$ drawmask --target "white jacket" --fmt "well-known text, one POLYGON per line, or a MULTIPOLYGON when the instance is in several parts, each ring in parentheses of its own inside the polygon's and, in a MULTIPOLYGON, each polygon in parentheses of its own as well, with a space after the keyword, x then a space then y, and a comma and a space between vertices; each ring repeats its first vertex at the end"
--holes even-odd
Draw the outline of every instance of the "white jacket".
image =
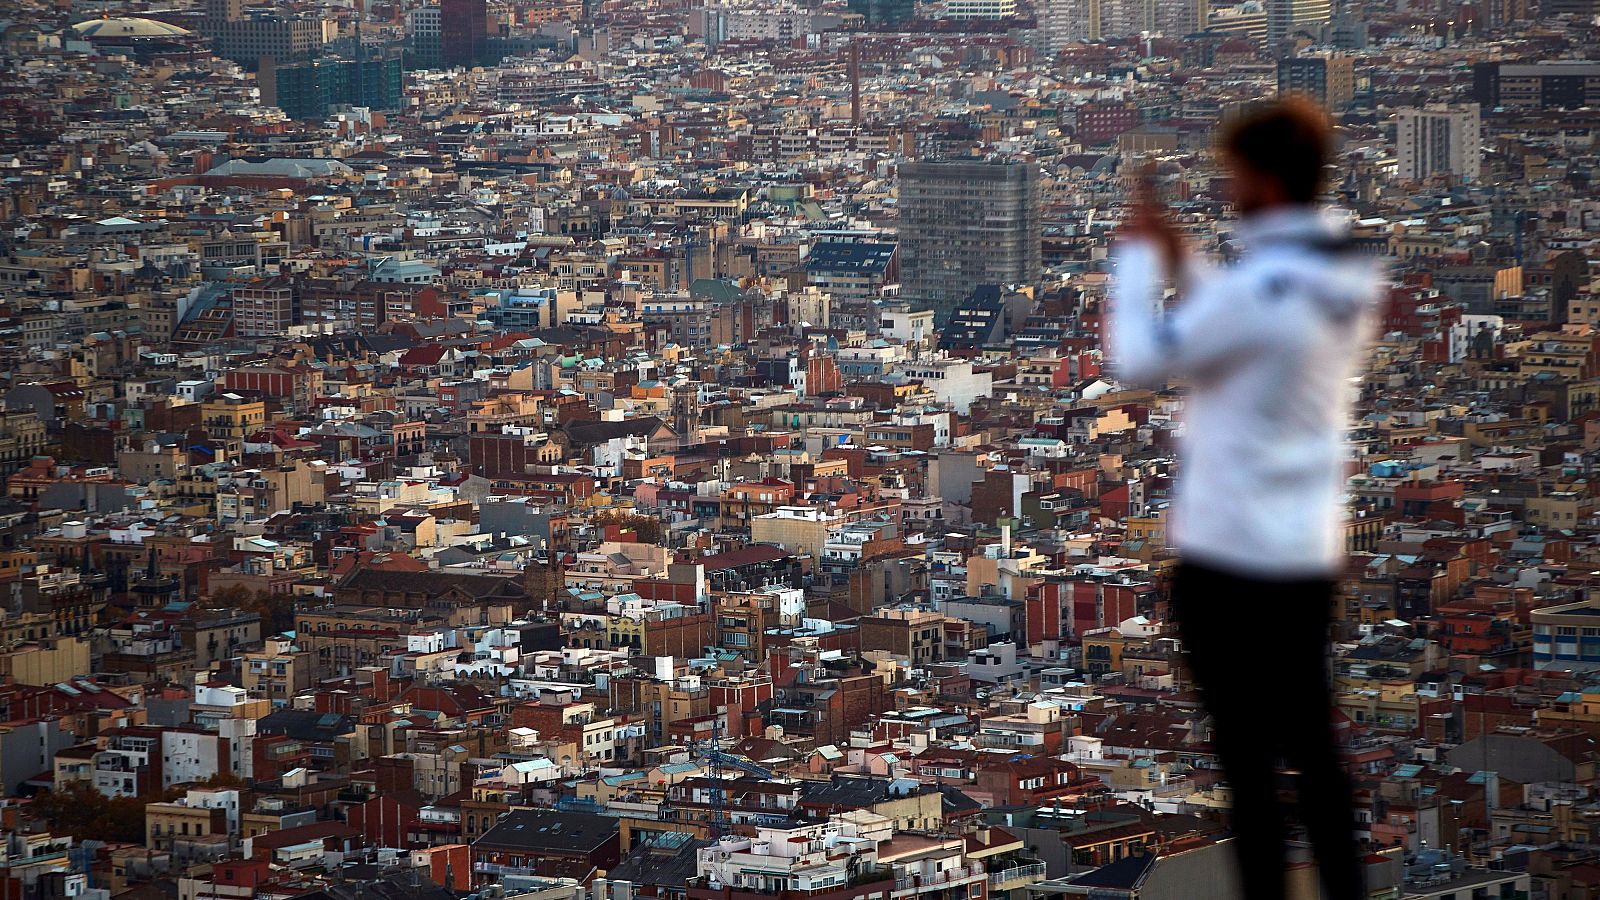
POLYGON ((1184 294, 1164 316, 1158 250, 1149 241, 1129 240, 1118 247, 1107 345, 1114 376, 1125 384, 1161 385, 1174 376, 1189 384, 1174 504, 1168 524, 1171 543, 1190 561, 1247 576, 1276 579, 1332 576, 1341 569, 1345 442, 1351 383, 1364 349, 1365 329, 1380 289, 1381 270, 1375 259, 1351 253, 1337 224, 1315 209, 1294 207, 1245 218, 1236 230, 1244 251, 1233 265, 1207 269, 1191 259, 1186 262, 1184 294))

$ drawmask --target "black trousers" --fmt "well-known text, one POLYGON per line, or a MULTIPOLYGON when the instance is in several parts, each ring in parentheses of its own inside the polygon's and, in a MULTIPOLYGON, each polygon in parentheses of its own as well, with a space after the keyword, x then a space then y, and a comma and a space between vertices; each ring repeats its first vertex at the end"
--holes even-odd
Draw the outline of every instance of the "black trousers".
POLYGON ((1329 614, 1335 584, 1328 580, 1274 581, 1252 579, 1193 564, 1182 564, 1177 572, 1171 596, 1189 666, 1213 722, 1212 742, 1233 794, 1232 831, 1246 900, 1280 900, 1286 896, 1285 873, 1289 822, 1279 798, 1279 759, 1297 774, 1298 818, 1310 839, 1327 900, 1354 900, 1365 897, 1349 776, 1341 761, 1331 720, 1332 694, 1327 665, 1329 614))

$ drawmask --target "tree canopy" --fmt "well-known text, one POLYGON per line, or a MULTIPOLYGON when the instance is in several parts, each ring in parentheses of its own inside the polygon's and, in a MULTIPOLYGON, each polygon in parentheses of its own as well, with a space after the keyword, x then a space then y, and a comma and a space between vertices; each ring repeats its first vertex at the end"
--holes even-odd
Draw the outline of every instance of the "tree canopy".
POLYGON ((170 789, 155 796, 138 795, 110 797, 103 794, 87 781, 72 781, 34 797, 29 806, 31 815, 45 823, 53 834, 67 834, 78 840, 90 839, 141 844, 145 842, 145 810, 148 803, 170 800, 182 794, 182 790, 170 789))

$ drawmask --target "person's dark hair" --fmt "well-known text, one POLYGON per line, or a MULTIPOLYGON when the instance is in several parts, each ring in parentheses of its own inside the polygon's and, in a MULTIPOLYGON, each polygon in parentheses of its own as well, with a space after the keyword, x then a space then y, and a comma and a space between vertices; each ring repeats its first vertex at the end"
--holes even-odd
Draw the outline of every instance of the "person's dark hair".
POLYGON ((1279 181, 1291 203, 1314 203, 1323 190, 1332 149, 1332 127, 1323 110, 1304 98, 1289 97, 1264 103, 1251 109, 1224 129, 1219 142, 1222 153, 1236 164, 1258 175, 1269 177, 1279 181))

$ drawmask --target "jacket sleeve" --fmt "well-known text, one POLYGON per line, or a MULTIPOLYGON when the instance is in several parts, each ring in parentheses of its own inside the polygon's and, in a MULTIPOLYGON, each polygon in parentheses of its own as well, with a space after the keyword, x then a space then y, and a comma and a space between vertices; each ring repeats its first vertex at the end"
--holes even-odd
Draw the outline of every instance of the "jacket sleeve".
POLYGON ((1187 261, 1190 289, 1171 313, 1162 313, 1163 281, 1159 254, 1153 243, 1132 239, 1118 249, 1111 295, 1108 347, 1114 376, 1129 384, 1157 385, 1172 377, 1185 377, 1204 373, 1228 362, 1242 360, 1268 343, 1273 325, 1269 318, 1259 315, 1253 288, 1227 273, 1204 267, 1195 259, 1187 261))

